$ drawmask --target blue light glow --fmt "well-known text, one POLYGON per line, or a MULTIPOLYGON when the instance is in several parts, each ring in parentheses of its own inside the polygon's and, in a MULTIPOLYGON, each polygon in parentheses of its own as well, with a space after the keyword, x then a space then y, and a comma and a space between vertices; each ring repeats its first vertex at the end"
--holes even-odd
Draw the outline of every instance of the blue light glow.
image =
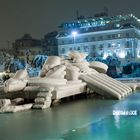
POLYGON ((120 58, 125 58, 125 52, 122 51, 119 55, 120 58))
POLYGON ((77 31, 72 31, 72 33, 71 33, 74 37, 77 36, 78 32, 77 34, 77 31))

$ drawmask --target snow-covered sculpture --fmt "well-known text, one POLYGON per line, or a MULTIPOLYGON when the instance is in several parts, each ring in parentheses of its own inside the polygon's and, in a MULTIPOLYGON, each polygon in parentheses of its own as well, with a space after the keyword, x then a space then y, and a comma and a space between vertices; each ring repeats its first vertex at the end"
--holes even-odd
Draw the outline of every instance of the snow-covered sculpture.
POLYGON ((71 51, 69 54, 69 59, 73 60, 72 61, 77 63, 80 62, 84 61, 84 59, 85 59, 87 55, 84 53, 80 53, 77 51, 71 51))
POLYGON ((89 67, 90 67, 94 69, 101 73, 106 73, 108 68, 109 67, 105 64, 101 62, 95 61, 94 61, 90 63, 89 67))
POLYGON ((46 73, 46 77, 53 78, 60 78, 61 79, 62 77, 63 79, 66 74, 65 70, 66 68, 66 66, 64 65, 60 65, 56 66, 50 70, 46 73))
POLYGON ((47 60, 46 60, 38 77, 28 77, 27 71, 25 70, 21 70, 16 73, 13 78, 10 79, 5 82, 4 86, 4 90, 7 94, 7 92, 12 92, 21 90, 26 91, 31 88, 28 87, 34 87, 33 90, 36 86, 41 88, 38 92, 37 99, 35 99, 35 105, 33 105, 33 108, 42 108, 40 109, 47 108, 51 103, 51 99, 55 100, 85 92, 86 92, 87 88, 87 87, 93 91, 95 91, 100 94, 109 95, 118 99, 120 99, 128 95, 132 90, 128 86, 124 85, 120 82, 111 78, 104 74, 102 73, 106 73, 107 69, 107 65, 100 62, 93 62, 89 64, 89 63, 85 61, 86 54, 85 56, 85 54, 74 51, 72 51, 69 55, 69 60, 62 60, 60 57, 56 56, 49 56, 47 60), (43 95, 43 98, 39 96, 39 94, 43 95), (52 89, 54 90, 49 90, 52 89))
POLYGON ((74 80, 78 80, 80 69, 77 67, 69 64, 68 66, 67 64, 66 73, 66 79, 69 81, 74 80))
POLYGON ((26 87, 27 83, 28 79, 27 81, 28 75, 28 74, 26 70, 20 70, 18 71, 17 71, 13 78, 8 79, 10 80, 5 81, 4 86, 4 90, 6 93, 9 92, 19 91, 24 89, 26 87))
POLYGON ((61 64, 61 58, 57 56, 49 56, 47 60, 45 62, 40 73, 40 77, 45 77, 45 74, 52 68, 61 64))

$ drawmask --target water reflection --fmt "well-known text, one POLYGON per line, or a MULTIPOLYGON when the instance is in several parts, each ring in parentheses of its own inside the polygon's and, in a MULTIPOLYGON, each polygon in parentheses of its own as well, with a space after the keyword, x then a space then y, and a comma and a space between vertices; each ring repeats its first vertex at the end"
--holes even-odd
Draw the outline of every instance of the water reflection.
POLYGON ((139 140, 140 138, 139 129, 140 129, 139 125, 135 125, 140 121, 137 116, 135 119, 130 117, 129 118, 121 117, 120 120, 120 128, 118 129, 114 123, 114 119, 113 116, 109 116, 109 117, 102 120, 102 121, 90 124, 90 125, 83 128, 79 129, 75 132, 71 132, 71 131, 68 132, 63 135, 62 138, 66 140, 73 140, 71 139, 78 140, 87 140, 85 139, 92 140, 102 140, 100 139, 107 140, 116 140, 120 139, 125 140, 125 139, 130 140, 139 140))
POLYGON ((140 121, 139 114, 136 116, 113 116, 112 112, 115 109, 132 110, 136 110, 140 111, 140 93, 131 96, 121 101, 113 100, 99 100, 89 99, 77 100, 62 104, 58 106, 50 108, 44 111, 40 110, 36 110, 11 114, 0 114, 0 140, 17 140, 15 139, 22 140, 46 140, 55 139, 60 140, 58 139, 73 140, 80 139, 87 140, 85 139, 92 140, 99 140, 103 139, 106 140, 115 139, 119 134, 120 139, 127 139, 131 138, 132 139, 139 140, 140 138, 139 132, 140 128, 140 121))
MULTIPOLYGON (((68 140, 74 139, 75 140, 82 140, 86 139, 91 140, 102 140, 100 139, 107 140, 117 140, 119 137, 119 139, 138 140, 140 139, 140 135, 139 133, 140 127, 140 123, 139 125, 140 119, 139 114, 135 115, 136 116, 122 115, 110 115, 109 113, 103 116, 105 117, 103 118, 100 120, 99 120, 79 129, 74 133, 73 133, 70 131, 62 135, 63 139, 68 140)), ((125 111, 136 110, 139 112, 140 112, 140 107, 139 109, 140 103, 140 94, 135 94, 122 101, 119 101, 115 104, 111 106, 111 110, 113 113, 113 110, 121 110, 125 111)))
POLYGON ((120 126, 120 115, 114 115, 115 122, 114 120, 116 128, 118 128, 119 130, 120 126))

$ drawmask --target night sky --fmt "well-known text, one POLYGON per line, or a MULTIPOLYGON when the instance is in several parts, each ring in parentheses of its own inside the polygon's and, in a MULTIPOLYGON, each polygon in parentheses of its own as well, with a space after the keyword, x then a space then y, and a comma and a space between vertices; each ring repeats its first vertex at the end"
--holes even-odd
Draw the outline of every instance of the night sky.
POLYGON ((11 44, 16 39, 21 37, 25 33, 29 33, 35 38, 43 38, 43 36, 47 33, 56 29, 57 29, 57 26, 66 21, 70 21, 74 19, 76 19, 76 11, 79 10, 79 14, 84 16, 86 17, 90 17, 94 15, 96 13, 102 12, 104 6, 108 7, 109 13, 109 15, 125 14, 132 13, 135 15, 140 17, 140 0, 0 0, 0 48, 9 46, 8 45, 8 40, 11 44))

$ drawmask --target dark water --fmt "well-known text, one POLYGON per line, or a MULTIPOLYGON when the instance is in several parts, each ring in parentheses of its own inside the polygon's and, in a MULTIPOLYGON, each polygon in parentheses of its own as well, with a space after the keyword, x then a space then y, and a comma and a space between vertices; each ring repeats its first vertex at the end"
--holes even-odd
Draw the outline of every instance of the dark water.
POLYGON ((140 93, 136 93, 123 100, 119 101, 109 100, 104 100, 84 99, 72 101, 65 103, 59 105, 43 111, 39 110, 35 110, 23 112, 12 114, 0 114, 0 140, 119 140, 117 139, 124 140, 140 140, 140 93), (112 114, 113 110, 137 110, 138 115, 132 116, 117 116, 112 114))

